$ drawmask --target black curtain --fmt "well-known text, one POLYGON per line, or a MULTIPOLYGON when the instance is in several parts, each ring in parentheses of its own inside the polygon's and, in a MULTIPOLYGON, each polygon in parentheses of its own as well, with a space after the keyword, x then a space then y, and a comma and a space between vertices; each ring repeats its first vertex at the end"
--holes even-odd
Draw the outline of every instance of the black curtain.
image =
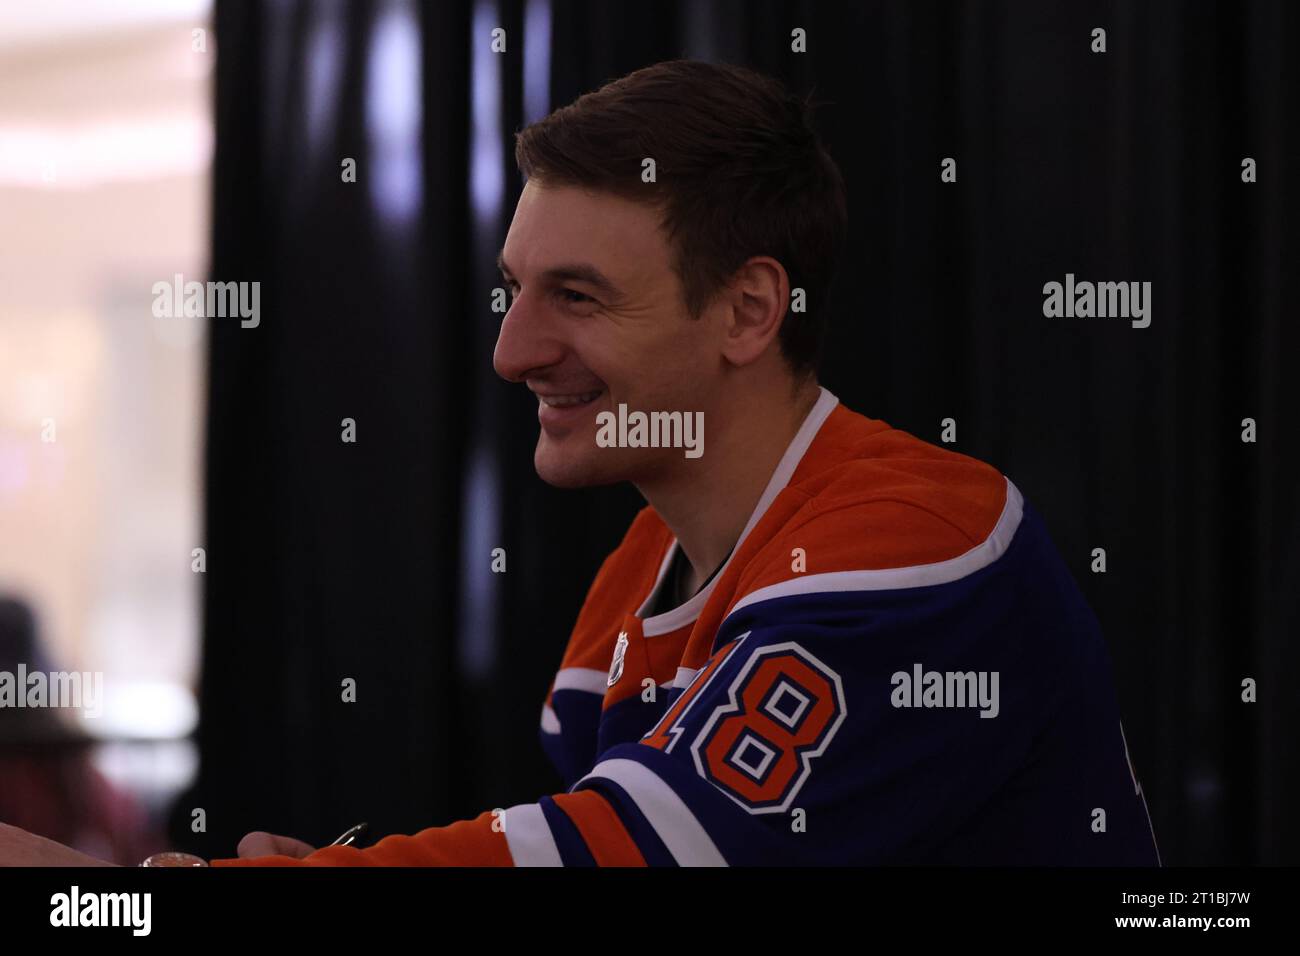
POLYGON ((451 638, 457 601, 457 555, 461 383, 452 355, 464 354, 466 305, 465 194, 463 153, 466 102, 448 91, 464 89, 467 50, 437 38, 468 32, 466 10, 431 5, 423 31, 424 98, 423 183, 445 184, 425 192, 422 216, 393 223, 378 214, 369 188, 380 162, 362 101, 381 10, 372 4, 252 3, 217 3, 216 133, 212 273, 217 280, 261 281, 261 325, 212 322, 207 457, 206 576, 199 781, 174 814, 181 835, 210 855, 231 855, 241 833, 261 828, 327 843, 350 825, 367 820, 378 833, 416 830, 447 814, 457 787, 456 680, 451 638), (206 809, 207 833, 189 834, 193 807, 206 809), (331 64, 333 82, 314 79, 312 57, 331 64), (357 182, 344 182, 344 160, 357 163, 357 182), (344 681, 355 681, 355 702, 344 702, 344 681), (346 418, 355 423, 355 442, 343 442, 346 418))
MULTIPOLYGON (((1115 664, 1126 732, 1167 864, 1296 862, 1300 836, 1288 810, 1300 797, 1294 758, 1300 528, 1287 455, 1297 392, 1282 363, 1300 351, 1283 283, 1295 266, 1296 67, 1286 54, 1300 17, 1291 3, 871 3, 675 2, 644 4, 559 0, 548 6, 550 107, 642 66, 681 55, 749 65, 823 101, 818 123, 849 184, 850 244, 836 285, 822 381, 850 407, 938 443, 943 418, 957 422, 956 449, 996 464, 1035 502, 1103 625, 1115 664), (1043 284, 1068 274, 1090 281, 1151 281, 1152 323, 1043 317, 1043 284), (940 162, 956 159, 957 183, 940 182, 940 162), (1258 162, 1258 183, 1241 182, 1243 158, 1258 162), (1258 703, 1241 701, 1243 679, 1258 681, 1258 703), (807 53, 790 52, 793 29, 806 30, 807 53), (1257 420, 1258 441, 1241 441, 1244 417, 1257 420), (1091 571, 1093 548, 1106 549, 1106 573, 1091 571), (1091 52, 1096 27, 1106 30, 1106 53, 1091 52)), ((535 797, 558 786, 535 741, 540 704, 591 576, 640 503, 627 487, 560 493, 533 474, 534 402, 492 373, 494 261, 519 192, 511 135, 525 123, 524 62, 529 5, 411 3, 422 54, 422 202, 414 219, 395 225, 378 213, 363 184, 370 171, 364 89, 384 20, 403 4, 218 1, 213 279, 262 281, 263 324, 255 330, 213 321, 207 479, 206 590, 200 781, 176 808, 177 841, 211 855, 230 854, 240 833, 262 827, 322 843, 362 819, 379 833, 408 832, 535 797), (311 137, 313 69, 326 17, 343 23, 327 141, 311 137), (506 194, 485 212, 471 200, 474 175, 502 178, 506 194), (492 26, 506 29, 507 53, 486 55, 492 26), (490 129, 475 123, 474 96, 491 99, 490 129), (360 183, 340 182, 341 158, 357 157, 360 183), (505 549, 507 572, 488 573, 494 547, 505 549), (190 832, 193 808, 206 809, 207 833, 190 832), (341 442, 341 419, 357 421, 357 442, 341 442), (357 702, 341 701, 343 679, 356 679, 357 702)))

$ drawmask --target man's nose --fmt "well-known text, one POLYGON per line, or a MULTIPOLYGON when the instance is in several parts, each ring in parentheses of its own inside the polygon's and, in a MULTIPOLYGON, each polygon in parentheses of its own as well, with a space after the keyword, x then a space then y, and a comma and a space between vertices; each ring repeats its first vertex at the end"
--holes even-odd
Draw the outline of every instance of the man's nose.
POLYGON ((515 299, 502 322, 494 352, 493 365, 498 375, 507 381, 520 382, 533 370, 548 367, 561 361, 565 355, 566 347, 545 306, 532 301, 524 294, 515 299))

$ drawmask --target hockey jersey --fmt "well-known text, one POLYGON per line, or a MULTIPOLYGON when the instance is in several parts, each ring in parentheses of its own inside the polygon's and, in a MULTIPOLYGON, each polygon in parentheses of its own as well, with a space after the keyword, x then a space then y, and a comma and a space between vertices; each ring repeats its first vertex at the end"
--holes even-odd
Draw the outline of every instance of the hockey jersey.
POLYGON ((410 836, 390 836, 368 849, 326 847, 299 861, 280 856, 214 861, 214 865, 783 865, 920 864, 1158 865, 1159 859, 1147 810, 1124 740, 1108 656, 1098 625, 1033 508, 996 468, 850 411, 824 389, 774 472, 728 561, 696 596, 665 613, 647 615, 678 549, 673 535, 651 507, 643 510, 596 574, 541 712, 541 742, 569 786, 566 792, 410 836))

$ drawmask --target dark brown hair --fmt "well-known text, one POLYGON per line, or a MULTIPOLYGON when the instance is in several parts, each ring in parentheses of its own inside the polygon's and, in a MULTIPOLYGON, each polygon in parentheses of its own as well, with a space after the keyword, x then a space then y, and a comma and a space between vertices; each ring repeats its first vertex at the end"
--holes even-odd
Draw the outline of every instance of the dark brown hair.
POLYGON ((797 376, 816 370, 830 285, 847 231, 847 205, 842 175, 813 130, 811 100, 794 96, 779 81, 742 67, 675 59, 641 69, 581 97, 516 134, 515 160, 523 176, 545 185, 571 185, 606 192, 659 208, 688 313, 696 318, 749 257, 769 254, 786 268, 791 288, 805 291, 805 312, 787 311, 780 333, 781 350, 797 376), (647 157, 655 159, 656 183, 642 183, 642 162, 647 157))

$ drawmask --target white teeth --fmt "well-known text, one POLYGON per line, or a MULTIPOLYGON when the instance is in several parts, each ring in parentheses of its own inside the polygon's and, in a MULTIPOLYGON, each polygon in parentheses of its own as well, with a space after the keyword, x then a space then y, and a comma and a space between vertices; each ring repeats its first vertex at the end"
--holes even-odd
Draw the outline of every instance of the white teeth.
POLYGON ((593 400, 601 394, 599 390, 579 395, 559 396, 538 396, 543 405, 551 407, 562 407, 585 404, 593 400))

